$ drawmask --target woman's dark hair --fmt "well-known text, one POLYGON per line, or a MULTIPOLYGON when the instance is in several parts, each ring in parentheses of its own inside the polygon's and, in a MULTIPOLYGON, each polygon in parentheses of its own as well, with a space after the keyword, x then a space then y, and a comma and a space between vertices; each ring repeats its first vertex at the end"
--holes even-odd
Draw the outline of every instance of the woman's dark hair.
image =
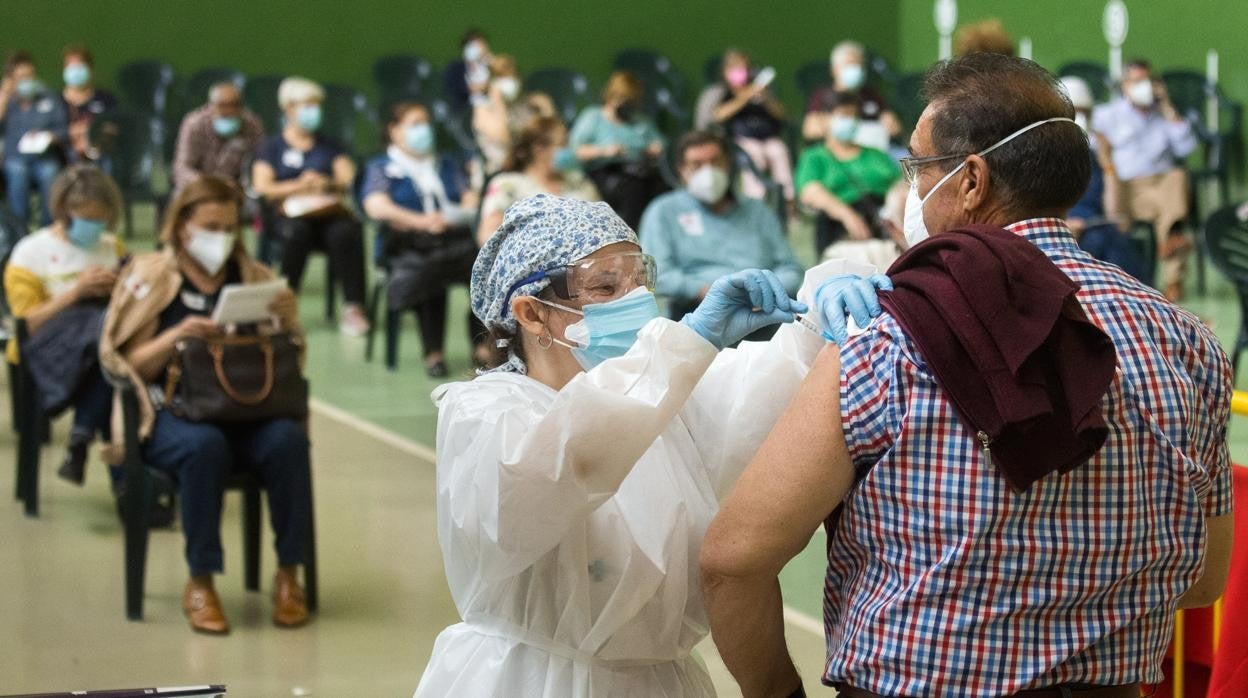
MULTIPOLYGON (((527 359, 519 331, 511 333, 498 327, 491 327, 488 332, 487 345, 491 355, 487 363, 487 368, 492 369, 507 363, 510 359, 510 354, 513 353, 519 358, 527 363, 527 359), (499 347, 499 341, 504 342, 505 346, 499 347)), ((555 300, 555 295, 552 288, 548 286, 534 296, 551 301, 555 300)))
POLYGON ((94 67, 94 60, 93 55, 85 44, 77 43, 68 45, 63 49, 62 56, 63 61, 71 57, 79 57, 87 66, 94 67))
POLYGON ((818 105, 820 112, 830 112, 841 107, 857 107, 861 105, 861 100, 857 93, 849 91, 828 91, 821 98, 818 105))
POLYGON ((390 109, 385 128, 381 130, 380 138, 383 149, 391 145, 389 133, 396 125, 404 119, 409 112, 418 109, 424 111, 427 117, 431 117, 432 115, 427 105, 422 102, 415 100, 404 100, 394 104, 390 109))
POLYGON ((534 161, 536 150, 553 145, 553 136, 557 130, 566 128, 563 123, 557 117, 549 116, 538 116, 531 119, 523 126, 515 137, 510 151, 502 167, 502 171, 513 172, 522 172, 534 161))
POLYGON ((35 66, 34 56, 28 51, 23 49, 19 49, 13 51, 8 55, 4 64, 3 71, 5 75, 10 75, 19 65, 28 65, 35 66))
POLYGON ((479 39, 488 41, 488 38, 482 30, 476 27, 467 29, 461 38, 460 47, 462 49, 468 45, 472 41, 479 39))

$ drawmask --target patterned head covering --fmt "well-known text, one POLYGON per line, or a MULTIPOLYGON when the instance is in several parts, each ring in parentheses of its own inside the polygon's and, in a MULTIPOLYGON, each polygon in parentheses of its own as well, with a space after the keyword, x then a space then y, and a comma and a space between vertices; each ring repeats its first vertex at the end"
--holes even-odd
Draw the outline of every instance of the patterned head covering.
MULTIPOLYGON (((549 280, 543 279, 522 285, 512 290, 517 283, 537 273, 573 263, 608 245, 623 242, 638 244, 638 235, 605 203, 583 201, 545 194, 538 194, 515 203, 506 210, 502 224, 481 250, 474 264, 470 287, 471 307, 475 315, 490 329, 498 328, 514 335, 519 327, 510 310, 510 301, 517 297, 536 295, 549 284, 549 280)), ((512 351, 510 361, 497 369, 526 373, 525 365, 512 351)))

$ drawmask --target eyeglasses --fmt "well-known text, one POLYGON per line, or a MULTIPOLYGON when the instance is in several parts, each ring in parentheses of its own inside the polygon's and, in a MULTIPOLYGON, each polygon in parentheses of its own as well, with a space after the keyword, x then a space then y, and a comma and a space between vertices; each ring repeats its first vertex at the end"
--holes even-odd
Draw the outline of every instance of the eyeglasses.
POLYGON ((958 158, 964 158, 971 154, 959 154, 925 157, 919 158, 909 157, 900 158, 899 163, 902 169, 903 175, 908 183, 913 183, 917 178, 920 169, 927 165, 946 160, 958 158))
POLYGON ((587 304, 609 302, 643 286, 653 291, 657 275, 657 264, 652 256, 639 252, 630 252, 600 257, 588 258, 575 263, 537 272, 516 282, 508 291, 503 308, 504 317, 509 311, 512 297, 520 287, 549 278, 555 295, 564 300, 580 300, 587 304))

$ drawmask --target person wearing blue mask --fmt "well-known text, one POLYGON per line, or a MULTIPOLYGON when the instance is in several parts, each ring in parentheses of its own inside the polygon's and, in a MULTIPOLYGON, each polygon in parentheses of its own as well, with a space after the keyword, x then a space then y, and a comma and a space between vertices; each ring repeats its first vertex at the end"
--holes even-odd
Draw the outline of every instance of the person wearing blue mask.
POLYGON ((858 99, 858 117, 864 126, 858 136, 873 135, 873 140, 862 139, 862 144, 882 149, 885 144, 880 142, 879 135, 886 141, 901 136, 902 125, 882 94, 870 84, 865 46, 855 41, 847 40, 837 44, 831 52, 829 61, 831 83, 812 92, 807 95, 807 112, 802 124, 803 137, 808 141, 821 140, 828 129, 829 114, 826 106, 834 94, 844 92, 853 93, 858 99))
POLYGON ((181 189, 202 176, 212 175, 238 183, 242 180, 245 166, 264 136, 262 123, 254 113, 245 107, 242 94, 234 83, 227 81, 212 85, 208 94, 208 103, 188 113, 180 125, 172 169, 175 188, 181 189))
POLYGON ((568 144, 568 128, 555 116, 537 116, 526 123, 514 137, 511 149, 501 171, 490 179, 485 191, 477 233, 477 242, 483 246, 501 225, 506 210, 518 201, 540 193, 545 193, 588 201, 601 200, 598 190, 590 179, 584 175, 575 154, 568 144))
MULTIPOLYGON (((713 697, 710 676, 690 651, 708 632, 695 570, 702 532, 740 471, 786 406, 826 341, 792 321, 808 307, 790 298, 773 272, 758 270, 739 271, 715 282, 701 305, 679 322, 661 318, 653 292, 654 261, 642 251, 636 235, 608 205, 540 194, 514 204, 475 262, 470 294, 473 311, 491 331, 495 367, 470 382, 447 384, 433 393, 438 406, 437 465, 439 538, 451 592, 463 620, 439 634, 416 697, 524 695, 528 698, 603 695, 713 697), (772 341, 724 349, 762 326, 785 323, 772 341)), ((826 303, 815 312, 844 318, 845 300, 857 287, 841 279, 835 293, 815 293, 826 303)), ((872 287, 856 301, 874 302, 872 287)))
POLYGON ((10 210, 24 223, 29 221, 29 200, 32 183, 38 187, 41 201, 41 224, 47 226, 52 220, 49 205, 52 184, 62 165, 64 147, 68 138, 68 126, 64 104, 56 94, 48 91, 37 75, 34 59, 28 51, 20 50, 11 54, 5 63, 3 79, 0 83, 0 118, 3 135, 4 170, 10 210))
POLYGON ((90 161, 98 164, 108 173, 111 169, 111 164, 89 141, 89 131, 92 120, 102 114, 117 108, 118 102, 112 92, 95 87, 93 70, 94 64, 93 55, 87 47, 82 45, 69 45, 63 51, 63 76, 64 85, 61 94, 65 106, 68 123, 69 146, 67 154, 70 160, 76 162, 90 161))
POLYGON ((266 139, 258 149, 252 172, 252 188, 262 197, 266 208, 264 237, 268 246, 280 249, 280 268, 291 287, 298 293, 309 254, 315 249, 325 250, 334 278, 340 283, 345 303, 340 324, 341 333, 358 338, 369 332, 369 321, 364 310, 365 290, 365 270, 362 227, 343 199, 352 193, 356 167, 346 147, 320 132, 324 119, 323 103, 326 91, 318 84, 303 77, 289 77, 278 86, 278 101, 285 115, 282 131, 266 139))
MULTIPOLYGON (((116 184, 103 172, 93 165, 83 164, 68 167, 55 180, 51 193, 52 224, 19 240, 3 273, 6 296, 14 315, 25 320, 30 337, 44 341, 46 332, 78 342, 91 322, 97 322, 93 338, 98 337, 98 322, 118 277, 117 267, 124 251, 119 239, 106 231, 116 224, 123 203, 116 184)), ((82 485, 88 447, 98 433, 108 435, 112 391, 102 376, 92 351, 86 366, 57 366, 60 376, 81 376, 73 385, 47 385, 41 372, 31 371, 42 394, 74 395, 75 412, 65 459, 58 473, 66 480, 82 485)), ((17 343, 9 342, 8 361, 19 361, 17 343)))
MULTIPOLYGON (((417 315, 427 374, 432 378, 443 378, 449 375, 444 353, 448 287, 455 283, 467 284, 477 249, 470 226, 478 195, 470 189, 464 166, 448 156, 439 156, 436 149, 436 133, 427 107, 419 102, 403 101, 392 107, 383 137, 384 154, 372 158, 366 165, 360 193, 365 213, 379 226, 376 247, 377 263, 389 270, 386 306, 389 321, 385 324, 395 335, 387 335, 387 367, 396 368, 398 318, 409 309, 417 315)), ((483 340, 484 330, 470 313, 469 339, 479 345, 483 340)), ((483 345, 478 351, 479 360, 485 357, 483 345)))

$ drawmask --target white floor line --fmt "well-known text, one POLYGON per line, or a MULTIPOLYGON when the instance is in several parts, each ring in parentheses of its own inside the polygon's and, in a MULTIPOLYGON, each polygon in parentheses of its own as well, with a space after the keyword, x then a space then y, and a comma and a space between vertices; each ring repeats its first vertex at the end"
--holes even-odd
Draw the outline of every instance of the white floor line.
MULTIPOLYGON (((432 464, 436 462, 436 454, 432 449, 411 439, 362 419, 342 409, 315 398, 310 398, 309 405, 313 412, 348 426, 406 453, 413 455, 432 464)), ((784 609, 784 617, 786 622, 795 627, 822 637, 824 632, 822 622, 786 605, 784 609)))

